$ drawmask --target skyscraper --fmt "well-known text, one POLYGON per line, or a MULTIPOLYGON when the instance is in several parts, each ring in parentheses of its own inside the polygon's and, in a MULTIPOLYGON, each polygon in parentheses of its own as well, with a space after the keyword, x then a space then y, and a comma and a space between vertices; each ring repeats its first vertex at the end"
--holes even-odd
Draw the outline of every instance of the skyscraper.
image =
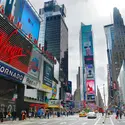
POLYGON ((81 100, 87 101, 89 103, 95 103, 96 86, 95 85, 95 70, 94 59, 93 42, 92 29, 92 25, 85 25, 82 23, 81 22, 80 37, 80 68, 81 72, 80 77, 81 89, 80 87, 81 95, 81 100))
MULTIPOLYGON (((55 0, 50 0, 52 1, 46 2, 44 4, 44 8, 39 11, 40 14, 43 18, 43 22, 41 26, 40 35, 39 33, 40 38, 39 39, 39 43, 41 43, 45 50, 49 51, 57 60, 60 64, 60 80, 63 84, 61 85, 65 85, 64 82, 65 84, 68 80, 68 29, 65 22, 64 18, 66 17, 66 13, 65 6, 63 5, 59 6, 55 0)), ((64 93, 64 91, 62 90, 63 92, 61 93, 64 93)), ((64 97, 63 95, 62 97, 64 97)))
POLYGON ((113 24, 109 24, 109 25, 104 26, 105 33, 107 46, 107 50, 108 64, 107 70, 108 74, 108 78, 107 76, 108 80, 107 78, 108 84, 108 95, 109 93, 108 99, 108 103, 109 105, 111 101, 113 96, 113 88, 112 73, 112 51, 114 44, 114 25, 113 24))

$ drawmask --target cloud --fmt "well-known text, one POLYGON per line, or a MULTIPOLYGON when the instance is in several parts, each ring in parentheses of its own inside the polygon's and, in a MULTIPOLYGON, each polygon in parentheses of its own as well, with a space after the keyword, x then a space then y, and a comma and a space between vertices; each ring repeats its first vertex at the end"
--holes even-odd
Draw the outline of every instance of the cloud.
MULTIPOLYGON (((107 60, 106 41, 103 26, 108 24, 112 23, 111 15, 113 7, 112 5, 113 1, 118 4, 119 8, 122 3, 117 0, 101 0, 103 1, 97 0, 58 0, 56 1, 60 4, 65 4, 66 8, 67 15, 65 19, 69 30, 69 81, 70 79, 73 83, 73 91, 75 90, 76 86, 76 76, 78 68, 79 64, 80 66, 79 55, 79 37, 80 25, 82 21, 85 24, 92 24, 93 26, 94 46, 95 55, 95 59, 96 79, 96 84, 100 86, 104 85, 103 84, 107 85, 107 60), (111 6, 106 6, 109 5, 111 6)), ((38 10, 43 7, 43 2, 40 0, 30 0, 38 12, 38 10)), ((122 12, 124 18, 125 16, 124 9, 124 3, 121 10, 122 12)))

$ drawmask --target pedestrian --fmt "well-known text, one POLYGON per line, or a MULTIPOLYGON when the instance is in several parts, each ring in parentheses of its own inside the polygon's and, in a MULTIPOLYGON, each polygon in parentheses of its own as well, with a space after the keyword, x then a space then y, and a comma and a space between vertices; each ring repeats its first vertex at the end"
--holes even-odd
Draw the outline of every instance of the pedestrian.
POLYGON ((31 118, 32 114, 33 113, 29 112, 29 120, 31 118))
POLYGON ((67 110, 67 118, 69 114, 67 110))
POLYGON ((47 112, 47 116, 49 120, 49 118, 50 114, 48 110, 47 112))
POLYGON ((119 117, 119 110, 117 110, 116 113, 116 119, 120 118, 119 117))
POLYGON ((121 109, 119 115, 120 113, 120 119, 122 119, 122 115, 123 113, 121 109))
POLYGON ((0 121, 3 122, 3 114, 1 110, 0 115, 0 121))
POLYGON ((16 111, 13 111, 12 114, 12 120, 14 121, 15 120, 16 122, 16 111))

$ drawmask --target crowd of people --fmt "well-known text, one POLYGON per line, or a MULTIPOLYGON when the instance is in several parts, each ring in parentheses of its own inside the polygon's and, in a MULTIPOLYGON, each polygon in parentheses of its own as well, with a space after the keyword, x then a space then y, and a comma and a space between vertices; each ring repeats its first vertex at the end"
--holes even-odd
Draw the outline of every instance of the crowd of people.
MULTIPOLYGON (((42 118, 44 118, 47 119, 45 118, 49 119, 50 117, 54 117, 52 118, 57 117, 63 117, 61 116, 69 117, 67 116, 75 114, 71 111, 58 111, 60 110, 56 111, 48 110, 44 110, 40 108, 37 112, 33 111, 31 111, 27 112, 26 110, 22 110, 21 114, 22 118, 22 120, 25 120, 27 118, 38 118, 36 117, 42 118)), ((13 121, 17 119, 16 112, 14 111, 12 112, 8 112, 5 114, 4 115, 1 111, 0 114, 0 121, 3 122, 4 118, 8 120, 13 120, 13 121)))

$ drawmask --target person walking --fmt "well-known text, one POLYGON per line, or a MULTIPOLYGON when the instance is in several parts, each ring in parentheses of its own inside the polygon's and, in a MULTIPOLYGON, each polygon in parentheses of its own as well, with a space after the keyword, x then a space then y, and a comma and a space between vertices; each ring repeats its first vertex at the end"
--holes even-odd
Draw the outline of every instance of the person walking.
POLYGON ((3 114, 1 110, 0 115, 0 121, 3 122, 3 114))
POLYGON ((119 117, 119 110, 117 110, 116 113, 116 119, 120 118, 119 117))
POLYGON ((122 111, 121 109, 119 115, 120 113, 120 119, 122 119, 123 112, 122 111))

